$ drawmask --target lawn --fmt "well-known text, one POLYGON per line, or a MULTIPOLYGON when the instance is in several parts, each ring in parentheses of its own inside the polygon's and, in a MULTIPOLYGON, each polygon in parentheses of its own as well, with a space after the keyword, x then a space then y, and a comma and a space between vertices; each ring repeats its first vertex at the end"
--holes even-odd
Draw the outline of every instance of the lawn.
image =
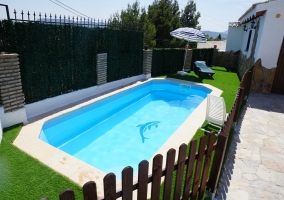
POLYGON ((81 187, 77 185, 65 177, 57 173, 22 151, 20 150, 12 144, 14 140, 17 136, 22 126, 23 125, 16 125, 11 127, 4 130, 3 138, 0 147, 0 199, 6 200, 23 199, 39 199, 44 197, 48 197, 50 199, 57 199, 60 192, 64 189, 68 188, 72 188, 76 195, 76 199, 83 199, 81 190, 81 187))
MULTIPOLYGON (((67 178, 55 172, 20 150, 12 144, 14 140, 17 136, 22 126, 20 124, 15 126, 11 127, 4 130, 3 138, 0 147, 0 199, 10 200, 11 199, 38 199, 43 197, 47 197, 50 199, 58 199, 58 196, 61 191, 66 188, 70 188, 74 190, 77 199, 83 199, 81 187, 75 184, 67 178)), ((215 66, 213 69, 215 72, 214 79, 206 78, 199 78, 192 72, 187 76, 181 76, 174 74, 168 74, 161 77, 168 77, 209 84, 223 90, 222 96, 225 100, 227 112, 229 112, 233 104, 239 84, 239 80, 237 74, 232 72, 227 72, 225 68, 215 66)), ((203 135, 203 131, 198 130, 193 139, 198 139, 203 135)), ((207 122, 203 125, 206 126, 207 122)))

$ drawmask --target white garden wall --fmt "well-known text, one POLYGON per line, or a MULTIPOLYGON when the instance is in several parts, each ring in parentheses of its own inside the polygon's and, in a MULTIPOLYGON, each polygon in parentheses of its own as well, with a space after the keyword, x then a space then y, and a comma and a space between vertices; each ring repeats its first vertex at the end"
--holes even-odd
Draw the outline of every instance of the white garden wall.
POLYGON ((23 123, 27 123, 27 118, 25 108, 22 108, 15 111, 4 113, 4 109, 1 105, 0 108, 0 114, 1 124, 2 128, 5 128, 16 124, 23 123))
POLYGON ((88 88, 76 91, 58 96, 51 98, 50 98, 33 103, 25 105, 25 107, 28 120, 29 119, 37 116, 68 105, 102 93, 116 89, 130 84, 139 81, 151 78, 151 74, 143 74, 141 75, 135 76, 108 83, 99 86, 95 86, 88 88))

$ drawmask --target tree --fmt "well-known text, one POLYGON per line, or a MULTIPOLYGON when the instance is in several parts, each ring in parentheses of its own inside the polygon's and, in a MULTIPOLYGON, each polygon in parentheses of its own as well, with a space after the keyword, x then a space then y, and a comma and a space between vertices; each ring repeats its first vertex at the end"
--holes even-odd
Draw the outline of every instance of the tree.
POLYGON ((207 34, 204 34, 206 38, 207 41, 214 41, 214 38, 213 38, 207 34))
POLYGON ((150 22, 150 20, 148 18, 148 14, 146 12, 145 8, 143 8, 141 9, 141 13, 140 22, 142 26, 143 24, 144 36, 144 44, 148 45, 149 48, 154 48, 156 46, 156 42, 155 38, 156 34, 156 29, 154 24, 150 22))
POLYGON ((221 35, 220 32, 216 39, 219 40, 223 39, 221 37, 221 35))
POLYGON ((180 11, 179 13, 179 8, 177 0, 154 0, 153 4, 148 7, 148 15, 149 21, 155 25, 156 31, 156 47, 169 47, 174 45, 176 43, 172 43, 170 42, 174 39, 170 34, 170 32, 179 27, 180 27, 179 19, 180 11))
POLYGON ((144 44, 148 45, 149 48, 153 48, 156 44, 155 40, 156 30, 154 24, 153 24, 149 21, 148 16, 145 10, 145 8, 141 8, 139 7, 139 3, 140 2, 136 1, 131 5, 129 3, 126 10, 122 10, 120 14, 118 12, 114 14, 110 17, 110 22, 113 23, 119 23, 119 22, 129 26, 138 25, 144 30, 144 44))
POLYGON ((182 12, 181 16, 180 21, 182 27, 187 27, 194 28, 199 30, 201 29, 201 25, 200 27, 198 20, 201 16, 200 12, 196 12, 196 3, 192 0, 191 0, 187 2, 187 4, 182 12))

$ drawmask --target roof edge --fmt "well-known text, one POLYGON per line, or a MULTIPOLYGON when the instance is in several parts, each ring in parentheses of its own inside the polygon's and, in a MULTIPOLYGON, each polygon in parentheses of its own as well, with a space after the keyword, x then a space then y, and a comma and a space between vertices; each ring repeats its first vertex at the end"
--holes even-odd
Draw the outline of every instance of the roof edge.
POLYGON ((270 1, 268 0, 267 1, 255 3, 253 4, 252 5, 238 20, 239 21, 253 9, 258 5, 260 4, 267 3, 270 1))

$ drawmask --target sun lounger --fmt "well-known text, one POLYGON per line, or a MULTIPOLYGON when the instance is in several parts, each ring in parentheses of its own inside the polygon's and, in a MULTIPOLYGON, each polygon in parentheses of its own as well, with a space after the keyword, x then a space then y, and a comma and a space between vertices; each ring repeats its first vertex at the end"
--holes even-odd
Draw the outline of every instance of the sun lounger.
POLYGON ((201 74, 207 74, 211 77, 213 77, 213 76, 215 73, 211 68, 207 66, 205 61, 195 61, 194 64, 194 70, 195 74, 199 76, 199 78, 201 74))
MULTIPOLYGON (((214 126, 220 129, 219 130, 217 134, 218 135, 221 129, 221 128, 226 120, 227 116, 226 111, 225 101, 224 101, 223 97, 214 96, 209 94, 207 96, 207 102, 206 117, 205 119, 213 126, 214 126)), ((211 132, 202 128, 200 129, 206 132, 211 132)))

